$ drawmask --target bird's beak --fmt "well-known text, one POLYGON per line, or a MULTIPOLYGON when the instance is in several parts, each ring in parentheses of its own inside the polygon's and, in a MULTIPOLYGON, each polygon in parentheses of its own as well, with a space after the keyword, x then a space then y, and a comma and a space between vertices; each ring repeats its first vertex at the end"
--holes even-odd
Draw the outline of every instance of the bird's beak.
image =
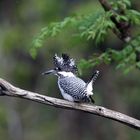
POLYGON ((46 71, 42 73, 42 75, 55 74, 57 72, 54 70, 48 70, 50 71, 46 71))

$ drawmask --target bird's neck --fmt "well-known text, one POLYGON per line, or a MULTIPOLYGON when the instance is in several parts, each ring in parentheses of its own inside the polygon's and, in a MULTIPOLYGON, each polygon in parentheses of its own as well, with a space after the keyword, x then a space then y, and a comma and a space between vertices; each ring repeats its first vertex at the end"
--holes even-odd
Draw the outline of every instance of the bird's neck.
POLYGON ((75 77, 75 76, 72 72, 68 72, 62 71, 57 73, 59 74, 57 75, 64 77, 75 77))

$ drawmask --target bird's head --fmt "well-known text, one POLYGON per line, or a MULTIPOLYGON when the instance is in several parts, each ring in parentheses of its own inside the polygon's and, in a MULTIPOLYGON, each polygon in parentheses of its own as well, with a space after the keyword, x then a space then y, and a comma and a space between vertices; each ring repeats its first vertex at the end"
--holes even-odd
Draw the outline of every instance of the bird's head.
POLYGON ((74 59, 70 58, 67 54, 62 54, 62 57, 58 57, 56 53, 54 57, 53 56, 54 69, 47 71, 46 71, 43 73, 41 74, 45 75, 52 74, 56 75, 60 77, 68 77, 66 76, 70 77, 75 76, 75 75, 77 72, 77 67, 75 63, 74 59))

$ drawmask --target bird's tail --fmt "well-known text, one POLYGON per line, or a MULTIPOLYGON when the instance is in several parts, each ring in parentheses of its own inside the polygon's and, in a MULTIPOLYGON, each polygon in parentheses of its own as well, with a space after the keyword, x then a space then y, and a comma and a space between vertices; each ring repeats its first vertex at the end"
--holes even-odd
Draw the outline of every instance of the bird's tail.
POLYGON ((94 93, 92 93, 92 90, 93 90, 93 86, 99 74, 99 71, 97 69, 95 72, 92 76, 89 82, 86 84, 86 89, 87 89, 88 93, 91 93, 89 94, 90 95, 90 94, 92 95, 94 93), (91 94, 92 93, 92 94, 91 94))
POLYGON ((96 80, 99 75, 99 71, 97 69, 94 74, 93 74, 91 79, 92 81, 92 86, 94 84, 96 80))
POLYGON ((90 101, 94 104, 95 102, 93 98, 90 96, 93 95, 92 89, 93 91, 93 86, 99 74, 99 72, 97 69, 94 74, 92 76, 90 80, 86 85, 87 95, 88 93, 90 101))

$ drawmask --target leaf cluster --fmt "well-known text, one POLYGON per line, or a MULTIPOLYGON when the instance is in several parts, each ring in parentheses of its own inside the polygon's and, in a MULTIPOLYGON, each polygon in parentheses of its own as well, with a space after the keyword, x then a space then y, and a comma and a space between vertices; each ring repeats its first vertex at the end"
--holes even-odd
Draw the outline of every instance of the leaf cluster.
MULTIPOLYGON (((113 1, 111 2, 112 10, 104 12, 98 11, 96 13, 92 13, 84 15, 67 17, 63 20, 59 22, 50 23, 50 24, 45 27, 41 29, 40 33, 36 36, 33 42, 33 44, 30 51, 32 56, 35 57, 37 53, 37 48, 43 47, 43 43, 47 38, 56 36, 60 33, 65 29, 69 27, 76 30, 79 37, 84 38, 88 40, 95 40, 96 43, 100 43, 100 42, 104 41, 105 37, 107 37, 109 29, 110 30, 118 30, 116 26, 112 20, 111 21, 111 17, 115 15, 116 20, 119 22, 123 21, 128 23, 131 25, 135 25, 139 26, 140 24, 140 12, 137 11, 131 8, 131 4, 130 0, 116 0, 118 1, 113 1)), ((92 67, 98 65, 102 63, 110 63, 115 62, 118 64, 116 68, 126 68, 125 71, 126 73, 131 69, 137 66, 138 67, 140 68, 140 62, 137 62, 137 55, 140 51, 140 37, 138 34, 132 41, 126 44, 122 50, 119 50, 109 49, 103 53, 95 57, 95 56, 88 60, 81 60, 80 64, 79 64, 81 68, 84 67, 88 67, 86 68, 92 67)))
POLYGON ((33 41, 33 44, 30 51, 32 56, 35 56, 36 54, 36 49, 42 47, 45 40, 50 37, 54 37, 56 36, 65 29, 69 27, 70 26, 74 29, 75 27, 77 31, 78 30, 79 33, 78 34, 79 37, 85 37, 87 40, 92 39, 93 39, 98 43, 101 41, 103 41, 105 37, 108 32, 108 29, 114 28, 114 23, 110 20, 109 20, 112 13, 110 12, 96 12, 98 13, 93 13, 88 15, 74 16, 70 17, 66 17, 63 21, 57 22, 52 23, 45 27, 41 29, 40 33, 37 35, 33 41))
POLYGON ((122 69, 126 74, 131 70, 135 68, 136 68, 140 69, 140 55, 139 57, 140 51, 140 35, 137 36, 137 37, 133 39, 127 44, 125 46, 122 50, 119 50, 109 49, 105 52, 98 56, 94 56, 90 59, 88 60, 82 59, 79 64, 80 69, 83 69, 93 67, 103 63, 108 64, 115 63, 113 62, 117 63, 116 68, 117 69, 122 69))

